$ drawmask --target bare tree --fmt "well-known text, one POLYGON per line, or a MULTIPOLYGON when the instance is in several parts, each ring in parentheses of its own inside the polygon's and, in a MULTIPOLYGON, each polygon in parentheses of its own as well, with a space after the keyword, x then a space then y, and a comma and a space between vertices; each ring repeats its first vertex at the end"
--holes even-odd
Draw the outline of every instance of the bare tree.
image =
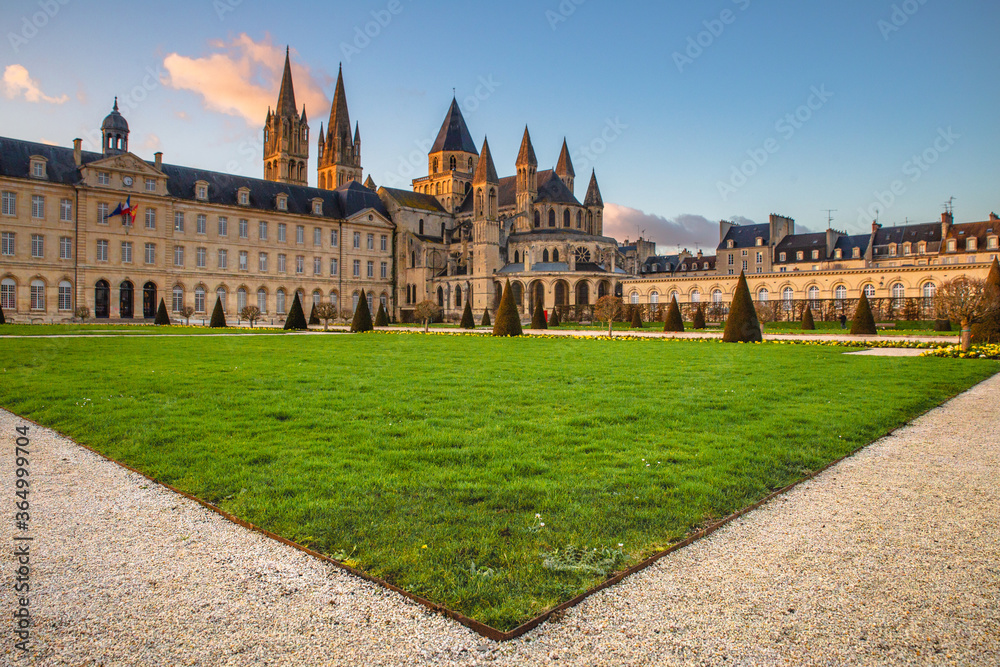
POLYGON ((250 324, 250 327, 253 328, 255 323, 262 317, 262 313, 258 306, 248 305, 241 310, 239 314, 240 318, 247 320, 250 324))
POLYGON ((90 309, 86 306, 81 306, 76 309, 75 314, 77 318, 84 322, 90 317, 90 309))
POLYGON ((594 307, 594 318, 599 321, 608 321, 608 335, 613 336, 613 322, 623 312, 623 305, 622 300, 618 297, 609 295, 599 298, 594 307))
POLYGON ((987 283, 983 280, 960 276, 941 285, 937 290, 936 297, 939 310, 947 314, 951 319, 959 321, 961 325, 961 343, 963 352, 969 350, 971 343, 971 325, 981 320, 989 311, 994 303, 987 283))
POLYGON ((190 316, 194 314, 195 310, 192 306, 183 306, 179 312, 180 315, 185 318, 185 324, 189 326, 189 322, 190 316))
POLYGON ((336 305, 328 302, 325 302, 315 305, 315 316, 324 322, 324 331, 327 331, 329 322, 336 319, 338 315, 338 309, 336 305))
POLYGON ((415 320, 424 322, 425 333, 429 332, 429 323, 439 317, 441 313, 441 309, 434 301, 426 300, 417 304, 414 313, 415 320))

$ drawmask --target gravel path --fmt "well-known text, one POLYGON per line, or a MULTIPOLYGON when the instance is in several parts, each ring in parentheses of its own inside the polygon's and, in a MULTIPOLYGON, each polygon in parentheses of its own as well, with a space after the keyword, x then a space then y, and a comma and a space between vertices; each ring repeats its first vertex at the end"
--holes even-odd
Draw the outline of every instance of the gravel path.
MULTIPOLYGON (((1000 649, 1000 428, 1000 374, 776 500, 586 602, 519 640, 497 645, 398 596, 242 528, 91 453, 52 432, 33 427, 33 598, 35 654, 16 660, 7 623, 0 652, 1 664, 76 665, 685 665, 689 664, 750 665, 996 665, 1000 649)), ((0 495, 12 499, 13 430, 22 421, 0 410, 0 495)), ((11 609, 12 555, 5 545, 2 558, 3 613, 11 609)), ((12 544, 10 516, 3 519, 4 545, 12 544)))

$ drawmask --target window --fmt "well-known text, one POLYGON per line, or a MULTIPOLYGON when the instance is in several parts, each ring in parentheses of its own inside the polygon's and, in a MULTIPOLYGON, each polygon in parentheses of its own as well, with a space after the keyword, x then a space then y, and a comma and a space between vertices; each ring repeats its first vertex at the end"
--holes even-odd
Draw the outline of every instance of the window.
POLYGON ((174 230, 177 232, 184 232, 184 227, 185 221, 183 212, 176 212, 175 215, 174 230))
POLYGON ((852 249, 852 258, 860 258, 860 248, 856 247, 852 249))
POLYGON ((387 262, 380 262, 380 279, 388 279, 388 266, 387 262))
POLYGON ((691 291, 690 299, 691 303, 700 303, 700 292, 697 288, 691 291))
POLYGON ((650 303, 654 305, 659 304, 659 293, 655 291, 653 291, 650 295, 650 303))
POLYGON ((33 280, 30 284, 30 309, 44 311, 45 309, 45 284, 40 280, 33 280))
POLYGON ((228 218, 224 216, 218 216, 218 236, 223 237, 228 236, 228 218))
POLYGON ((228 265, 228 251, 224 249, 220 249, 218 252, 218 269, 227 269, 228 265))
POLYGON ((16 284, 13 279, 7 278, 0 281, 0 308, 9 311, 16 311, 16 284))
POLYGON ((198 268, 205 268, 207 265, 207 249, 203 247, 199 247, 196 251, 196 264, 198 268))
POLYGON ((267 313, 267 293, 263 288, 259 288, 257 294, 257 306, 261 313, 267 313))
POLYGON ((388 249, 388 239, 387 235, 380 235, 380 250, 385 253, 388 249))
POLYGON ((219 300, 222 304, 224 309, 226 308, 226 301, 227 293, 225 287, 219 287, 217 290, 217 296, 219 300))
POLYGON ((286 265, 286 254, 278 254, 278 267, 277 269, 279 273, 286 273, 287 268, 286 265))
POLYGON ((553 228, 556 226, 556 214, 554 209, 550 209, 548 213, 548 227, 553 228))
POLYGON ((783 307, 785 311, 791 311, 794 293, 791 287, 784 288, 782 293, 783 307))
POLYGON ((973 252, 977 250, 977 239, 973 237, 966 239, 966 252, 973 252))
POLYGON ((316 215, 322 215, 323 210, 322 203, 323 202, 314 202, 313 209, 313 213, 316 215))
POLYGON ((144 217, 145 221, 145 228, 148 230, 156 230, 156 209, 150 208, 146 208, 144 217))
POLYGON ((261 252, 258 259, 260 272, 268 272, 268 254, 264 252, 261 252))
POLYGON ((296 244, 304 244, 304 226, 300 225, 296 227, 296 244))
POLYGON ((756 252, 756 263, 760 265, 763 261, 763 254, 762 252, 758 252, 757 254, 756 252))
POLYGON ((205 300, 206 292, 203 287, 200 286, 195 289, 195 304, 194 302, 195 311, 199 313, 205 313, 205 300))
POLYGON ((317 227, 318 228, 314 228, 313 242, 314 246, 322 246, 322 229, 317 227))
POLYGON ((196 232, 203 235, 207 233, 207 216, 203 214, 199 214, 197 217, 197 223, 196 232))
POLYGON ((338 230, 331 230, 331 234, 330 236, 331 240, 330 243, 331 247, 338 247, 339 243, 339 239, 338 230))
POLYGON ((244 239, 248 239, 249 235, 248 228, 249 230, 249 224, 248 220, 244 219, 239 219, 239 238, 244 239))
POLYGON ((184 267, 184 246, 175 246, 174 251, 174 265, 178 267, 184 267))
POLYGON ((769 292, 767 288, 762 288, 758 293, 758 302, 764 303, 768 302, 769 298, 769 292))
POLYGON ((837 249, 834 251, 834 255, 835 259, 839 260, 843 258, 843 253, 841 249, 837 249))
POLYGON ((353 260, 353 277, 361 277, 361 264, 360 260, 353 260))
POLYGON ((67 260, 72 259, 72 239, 69 237, 60 237, 60 259, 65 259, 67 260))
POLYGON ((99 203, 97 206, 97 220, 98 224, 108 224, 108 218, 110 210, 109 205, 105 203, 99 203))
POLYGON ((797 251, 796 254, 796 260, 800 261, 804 260, 804 252, 802 251, 797 251))
POLYGON ((779 255, 779 261, 781 262, 785 262, 786 260, 786 254, 785 252, 781 252, 779 255))
POLYGON ((895 307, 902 307, 905 296, 905 286, 901 283, 897 283, 892 286, 891 291, 895 307))
POLYGON ((732 266, 733 265, 734 265, 735 260, 735 256, 731 254, 728 257, 728 265, 732 266))
POLYGON ((757 237, 755 241, 755 245, 758 246, 762 246, 763 244, 763 240, 761 237, 757 237))
POLYGON ((632 292, 629 296, 631 304, 635 305, 639 303, 639 294, 636 292, 632 292))
POLYGON ((723 294, 721 290, 715 289, 712 294, 712 301, 715 305, 721 303, 723 294))
POLYGON ((368 235, 367 233, 367 246, 366 246, 368 250, 374 250, 374 234, 369 233, 368 235))
POLYGON ((108 254, 109 242, 106 240, 98 240, 96 247, 96 257, 97 261, 108 262, 108 254))
POLYGON ((992 250, 998 248, 998 237, 994 236, 987 239, 987 248, 992 250))
POLYGON ((808 290, 809 307, 818 310, 819 306, 818 300, 819 298, 819 288, 816 286, 811 286, 808 290))
POLYGON ((929 303, 926 305, 931 305, 936 296, 936 286, 933 282, 928 282, 923 285, 922 291, 924 299, 929 303))
POLYGON ((72 200, 68 199, 61 199, 60 204, 60 220, 64 222, 71 222, 73 218, 72 214, 73 210, 72 200))
POLYGON ((748 252, 747 250, 743 250, 741 254, 743 257, 747 257, 748 256, 748 252))
POLYGON ((239 194, 239 204, 245 206, 249 205, 249 193, 245 191, 241 191, 239 194))
POLYGON ((196 190, 196 195, 199 200, 203 200, 207 199, 207 186, 199 185, 196 190))
POLYGON ((156 180, 151 178, 145 178, 145 192, 156 192, 156 180))
POLYGON ((0 235, 0 239, 2 239, 2 255, 7 256, 13 256, 15 253, 15 234, 12 232, 3 232, 0 235))
POLYGON ((2 200, 2 214, 6 216, 16 216, 16 193, 4 191, 0 197, 2 200))
POLYGON ((338 275, 338 260, 334 258, 330 260, 330 276, 332 277, 338 275))
POLYGON ((847 290, 845 286, 840 285, 835 288, 834 294, 835 298, 839 301, 843 301, 847 296, 847 290))
POLYGON ((259 240, 268 240, 268 223, 265 221, 259 221, 259 240))
POLYGON ((248 251, 239 251, 239 271, 248 271, 248 251))
POLYGON ((32 195, 32 218, 41 219, 45 219, 45 200, 44 196, 38 195, 32 195))
POLYGON ((282 243, 286 242, 286 223, 278 223, 278 241, 282 243))
POLYGON ((296 274, 304 274, 304 256, 296 256, 296 274))
POLYGON ((277 199, 277 209, 283 211, 287 210, 287 199, 283 196, 279 196, 277 199))
POLYGON ((374 262, 372 261, 368 261, 367 264, 367 277, 370 278, 374 278, 374 262))
POLYGON ((285 314, 285 298, 286 296, 284 290, 279 289, 276 293, 276 310, 277 314, 281 315, 285 314))
POLYGON ((863 287, 863 292, 866 297, 870 299, 874 298, 876 290, 873 284, 868 284, 863 287))
POLYGON ((175 286, 172 291, 172 312, 178 312, 183 309, 184 297, 183 287, 175 286))
POLYGON ((897 253, 897 249, 895 244, 890 244, 888 248, 888 252, 889 256, 894 257, 897 253))
POLYGON ((155 244, 151 243, 144 243, 144 254, 145 264, 155 264, 155 244))
POLYGON ((356 250, 361 248, 361 232, 354 232, 353 237, 353 246, 356 250))
POLYGON ((534 227, 538 229, 541 225, 540 213, 537 209, 534 212, 534 227))
POLYGON ((322 259, 318 257, 315 257, 313 263, 313 274, 319 276, 322 272, 322 259))
POLYGON ((98 172, 97 179, 99 185, 110 185, 110 173, 106 172, 98 172))
POLYGON ((819 259, 819 251, 814 249, 812 252, 812 259, 815 260, 819 259))
POLYGON ((245 288, 241 287, 237 290, 237 312, 242 312, 247 306, 247 292, 245 288))
POLYGON ((742 270, 745 271, 747 270, 748 266, 748 262, 745 260, 743 260, 742 263, 742 270))
POLYGON ((44 178, 46 174, 45 165, 42 161, 33 161, 31 165, 32 169, 32 176, 38 178, 44 178))
POLYGON ((32 258, 44 258, 44 236, 35 234, 31 238, 31 254, 32 258))
POLYGON ((122 263, 132 263, 132 242, 124 241, 121 244, 121 259, 122 263))
POLYGON ((911 243, 907 242, 903 244, 903 255, 910 255, 911 253, 911 243))
POLYGON ((67 281, 61 281, 58 286, 58 310, 63 311, 72 311, 72 285, 67 281))

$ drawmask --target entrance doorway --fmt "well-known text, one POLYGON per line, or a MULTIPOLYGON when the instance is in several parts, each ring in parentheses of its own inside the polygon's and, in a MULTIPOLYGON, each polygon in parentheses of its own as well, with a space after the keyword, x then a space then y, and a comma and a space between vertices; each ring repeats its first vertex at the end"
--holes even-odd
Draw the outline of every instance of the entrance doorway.
POLYGON ((101 280, 96 284, 95 291, 95 318, 100 319, 107 319, 110 315, 110 287, 107 281, 101 280))
POLYGON ((134 310, 134 288, 132 283, 128 281, 123 281, 120 286, 120 317, 123 319, 129 319, 133 318, 134 310))
POLYGON ((155 317, 157 305, 157 289, 155 284, 151 282, 147 282, 143 288, 143 317, 147 319, 151 319, 155 317))

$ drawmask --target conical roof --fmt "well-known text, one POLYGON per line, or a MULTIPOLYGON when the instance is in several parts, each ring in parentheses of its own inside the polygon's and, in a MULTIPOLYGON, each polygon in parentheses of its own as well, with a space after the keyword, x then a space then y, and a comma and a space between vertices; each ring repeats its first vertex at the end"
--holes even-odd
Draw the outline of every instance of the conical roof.
POLYGON ((370 174, 364 182, 365 187, 371 190, 377 190, 377 186, 370 174))
POLYGON ((350 120, 341 66, 339 72, 328 125, 328 132, 335 137, 341 137, 346 145, 350 141, 351 133, 350 120))
POLYGON ((293 117, 297 115, 297 106, 295 100, 292 76, 290 66, 290 58, 288 46, 286 48, 286 57, 281 85, 276 109, 276 113, 280 116, 293 117))
POLYGON ((117 97, 115 97, 114 105, 112 111, 104 120, 101 127, 102 131, 111 130, 128 133, 129 129, 128 123, 120 113, 117 101, 117 97))
POLYGON ((538 163, 536 157, 531 141, 529 132, 526 125, 522 142, 515 166, 527 165, 528 166, 537 167, 538 163))
POLYGON ((596 172, 592 170, 592 175, 584 203, 585 206, 603 206, 603 201, 596 178, 596 172))
POLYGON ((499 179, 497 173, 490 151, 488 144, 488 140, 484 138, 483 146, 473 179, 473 183, 477 184, 482 183, 499 183, 499 179))
POLYGON ((575 177, 575 173, 565 138, 556 168, 556 173, 561 176, 568 176, 575 177))
POLYGON ((457 100, 453 98, 452 102, 430 153, 445 151, 460 151, 475 154, 479 154, 460 109, 457 100))

